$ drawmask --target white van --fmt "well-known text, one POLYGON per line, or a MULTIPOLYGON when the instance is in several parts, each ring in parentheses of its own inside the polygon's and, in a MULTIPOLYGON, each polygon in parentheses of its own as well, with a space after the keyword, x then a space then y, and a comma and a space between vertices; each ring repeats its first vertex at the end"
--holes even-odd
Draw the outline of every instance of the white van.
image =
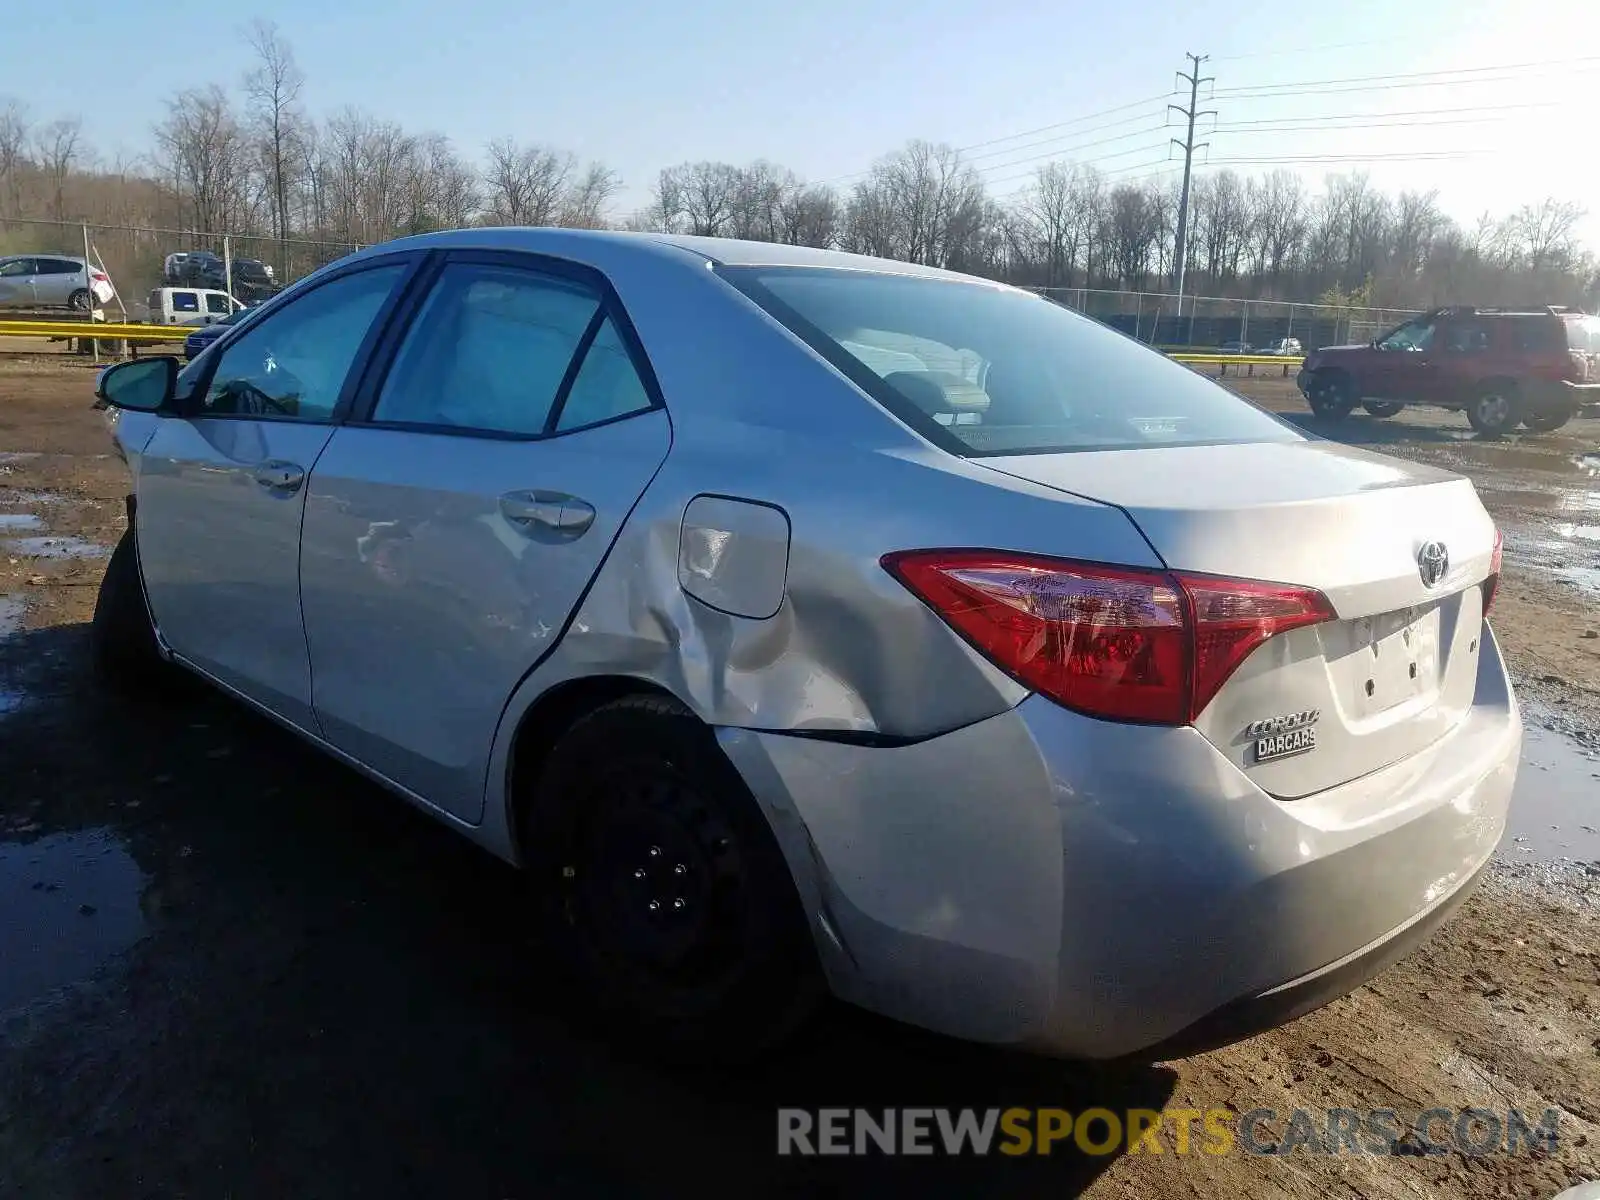
POLYGON ((162 287, 150 291, 147 301, 149 323, 187 325, 206 325, 216 322, 247 306, 221 290, 175 287, 162 287))

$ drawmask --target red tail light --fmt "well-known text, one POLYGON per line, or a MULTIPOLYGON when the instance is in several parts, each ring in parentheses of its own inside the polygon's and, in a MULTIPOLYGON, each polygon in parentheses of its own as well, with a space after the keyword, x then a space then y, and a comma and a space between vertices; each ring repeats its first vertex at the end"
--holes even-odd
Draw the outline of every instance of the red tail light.
POLYGON ((988 658, 1025 685, 1074 710, 1103 718, 1174 725, 1192 722, 1244 659, 1261 643, 1280 633, 1335 618, 1329 600, 1315 590, 1278 584, 1102 565, 991 551, 906 551, 885 556, 882 565, 988 658))
POLYGON ((1503 561, 1503 533, 1496 529, 1489 574, 1484 582, 1483 607, 1483 616, 1487 617, 1494 601, 1502 571, 1503 561))
POLYGON ((102 272, 98 271, 91 271, 91 277, 94 281, 101 282, 109 282, 108 276, 102 272))

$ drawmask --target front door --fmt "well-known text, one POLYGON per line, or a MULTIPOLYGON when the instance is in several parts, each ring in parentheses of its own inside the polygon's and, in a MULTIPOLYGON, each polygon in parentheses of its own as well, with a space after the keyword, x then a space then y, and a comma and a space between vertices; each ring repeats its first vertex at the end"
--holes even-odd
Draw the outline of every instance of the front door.
POLYGON ((400 346, 368 418, 338 429, 310 476, 300 572, 317 718, 328 741, 440 808, 470 823, 481 819, 488 758, 500 716, 520 680, 556 643, 628 515, 667 453, 672 433, 640 351, 618 322, 620 311, 600 277, 531 258, 459 253, 448 259, 400 346))
POLYGON ((1425 404, 1435 398, 1438 388, 1436 352, 1437 320, 1430 317, 1421 317, 1402 325, 1378 341, 1371 372, 1366 373, 1363 391, 1370 396, 1385 400, 1425 404))
POLYGON ((13 308, 32 308, 35 304, 33 282, 35 263, 32 258, 13 258, 0 263, 0 307, 13 308))
POLYGON ((136 523, 142 573, 155 622, 175 654, 295 724, 314 730, 309 672, 299 593, 299 542, 306 480, 331 435, 383 317, 413 261, 408 258, 355 268, 307 291, 243 332, 190 381, 184 416, 163 418, 140 459, 136 523))

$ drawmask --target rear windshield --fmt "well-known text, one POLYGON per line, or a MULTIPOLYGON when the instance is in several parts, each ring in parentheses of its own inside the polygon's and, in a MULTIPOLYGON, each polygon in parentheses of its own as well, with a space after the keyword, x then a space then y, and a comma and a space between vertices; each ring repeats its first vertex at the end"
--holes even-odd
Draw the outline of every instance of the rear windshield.
POLYGON ((1304 439, 1292 427, 1188 369, 1111 329, 1031 294, 975 283, 826 268, 724 267, 720 273, 907 425, 951 453, 973 456, 1304 439))

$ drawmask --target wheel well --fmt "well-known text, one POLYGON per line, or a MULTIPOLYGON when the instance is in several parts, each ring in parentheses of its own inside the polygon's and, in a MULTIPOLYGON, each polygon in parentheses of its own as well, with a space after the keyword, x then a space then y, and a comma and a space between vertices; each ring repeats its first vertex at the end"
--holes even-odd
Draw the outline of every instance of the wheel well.
POLYGON ((565 681, 540 696, 524 715, 514 737, 508 764, 507 791, 511 833, 519 862, 524 860, 523 829, 528 804, 545 760, 565 732, 583 717, 608 703, 633 695, 673 697, 667 690, 645 680, 624 676, 594 676, 565 681))

